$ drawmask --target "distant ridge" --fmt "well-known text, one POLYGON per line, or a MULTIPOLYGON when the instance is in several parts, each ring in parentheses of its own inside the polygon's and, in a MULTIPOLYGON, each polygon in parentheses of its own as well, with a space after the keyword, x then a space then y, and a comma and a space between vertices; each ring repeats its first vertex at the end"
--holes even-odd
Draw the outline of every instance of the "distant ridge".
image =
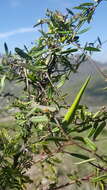
POLYGON ((107 67, 107 65, 106 64, 102 64, 98 62, 94 61, 90 58, 89 60, 85 61, 82 63, 81 64, 77 72, 78 73, 72 73, 70 78, 62 88, 63 90, 63 92, 68 92, 68 94, 69 94, 66 99, 69 103, 73 103, 72 102, 76 94, 83 83, 88 76, 89 75, 91 75, 91 80, 84 95, 82 99, 82 103, 86 104, 89 106, 93 106, 95 107, 99 105, 99 106, 103 106, 103 105, 107 104, 107 90, 104 90, 105 87, 107 87, 107 83, 105 80, 104 76, 101 75, 103 74, 99 71, 100 70, 106 73, 107 67), (97 69, 97 65, 98 67, 97 69))

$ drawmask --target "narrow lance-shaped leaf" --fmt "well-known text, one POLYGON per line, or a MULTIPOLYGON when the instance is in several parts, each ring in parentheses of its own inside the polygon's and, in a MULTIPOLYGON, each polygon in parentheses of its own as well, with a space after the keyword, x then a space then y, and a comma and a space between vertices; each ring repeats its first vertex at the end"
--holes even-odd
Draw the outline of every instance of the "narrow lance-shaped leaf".
POLYGON ((29 51, 26 45, 24 45, 24 47, 27 53, 29 52, 29 51))
POLYGON ((97 149, 96 145, 88 138, 86 138, 88 137, 84 138, 84 140, 86 144, 91 150, 96 151, 97 149))
POLYGON ((89 159, 89 157, 85 155, 81 154, 73 153, 65 152, 72 156, 80 159, 87 160, 89 159))
POLYGON ((44 49, 44 50, 39 51, 35 53, 34 52, 32 56, 35 58, 36 58, 42 55, 43 54, 48 52, 49 50, 48 49, 44 49))
POLYGON ((7 44, 5 42, 4 45, 6 55, 7 57, 9 53, 7 44))
POLYGON ((90 27, 89 27, 87 28, 86 28, 78 32, 77 34, 82 34, 90 30, 90 27))
POLYGON ((101 50, 99 49, 94 47, 88 46, 83 49, 89 51, 94 51, 99 52, 101 50))
POLYGON ((68 8, 65 9, 69 12, 67 13, 72 14, 70 15, 74 16, 74 13, 68 8))
POLYGON ((68 49, 64 51, 61 52, 61 54, 63 54, 75 52, 79 50, 75 48, 76 49, 68 49))
POLYGON ((65 82, 67 78, 65 74, 63 76, 62 74, 60 81, 57 86, 57 88, 59 88, 64 85, 65 82))
POLYGON ((105 174, 94 178, 93 177, 91 181, 95 183, 96 182, 102 181, 103 180, 107 180, 107 175, 105 174))
POLYGON ((102 131, 106 125, 106 124, 105 120, 104 122, 102 122, 98 128, 96 130, 94 134, 93 139, 95 140, 97 137, 102 131))
POLYGON ((5 83, 6 76, 5 75, 1 78, 0 85, 0 93, 1 93, 4 87, 5 83))
POLYGON ((78 6, 73 8, 74 9, 78 9, 83 10, 87 10, 87 8, 82 6, 78 6))
POLYGON ((98 127, 98 122, 96 121, 93 126, 92 125, 90 132, 89 130, 88 138, 92 137, 95 132, 97 127, 98 127))
POLYGON ((81 88, 75 99, 73 103, 66 114, 65 115, 64 120, 63 118, 63 123, 69 124, 72 120, 74 117, 74 115, 78 105, 79 105, 80 100, 88 84, 90 80, 90 75, 86 80, 85 82, 81 88))
POLYGON ((15 48, 16 53, 21 57, 27 59, 32 59, 29 55, 19 48, 15 48))
POLYGON ((84 3, 80 4, 80 6, 93 6, 95 4, 93 3, 84 3))
POLYGON ((102 45, 102 43, 99 37, 97 38, 100 46, 102 45))
POLYGON ((49 54, 46 59, 45 64, 47 65, 51 63, 54 57, 52 54, 49 54))
POLYGON ((96 160, 96 158, 91 158, 80 162, 74 163, 78 165, 88 163, 96 160))

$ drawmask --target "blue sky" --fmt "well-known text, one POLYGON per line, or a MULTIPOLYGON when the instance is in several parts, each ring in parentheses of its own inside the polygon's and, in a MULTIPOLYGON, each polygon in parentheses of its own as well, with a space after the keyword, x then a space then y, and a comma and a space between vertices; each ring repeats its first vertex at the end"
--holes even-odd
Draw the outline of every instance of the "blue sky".
MULTIPOLYGON (((37 21, 39 19, 44 17, 47 8, 54 10, 57 9, 63 12, 65 12, 66 7, 67 8, 71 8, 81 3, 92 1, 93 0, 2 0, 0 6, 0 52, 3 52, 3 45, 5 41, 8 45, 9 49, 13 51, 14 47, 18 47, 23 48, 24 44, 30 47, 31 46, 31 42, 33 42, 37 39, 38 35, 37 29, 34 29, 33 26, 37 21)), ((101 3, 94 16, 94 20, 93 21, 90 25, 91 27, 90 31, 82 35, 81 36, 81 40, 85 43, 86 41, 90 42, 91 41, 92 42, 99 36, 103 42, 104 41, 107 40, 107 1, 101 3)), ((94 58, 98 60, 103 62, 107 62, 107 44, 105 44, 101 53, 98 53, 94 54, 94 58)))

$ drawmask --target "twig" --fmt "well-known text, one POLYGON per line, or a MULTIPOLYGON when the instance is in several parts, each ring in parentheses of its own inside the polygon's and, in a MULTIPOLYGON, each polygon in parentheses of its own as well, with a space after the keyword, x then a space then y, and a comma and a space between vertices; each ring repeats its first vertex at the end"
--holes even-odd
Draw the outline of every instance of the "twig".
POLYGON ((56 187, 52 187, 46 190, 56 190, 61 189, 76 183, 78 182, 85 181, 89 181, 91 177, 92 178, 95 174, 91 174, 93 175, 86 176, 80 179, 77 179, 70 182, 68 182, 62 185, 56 187))

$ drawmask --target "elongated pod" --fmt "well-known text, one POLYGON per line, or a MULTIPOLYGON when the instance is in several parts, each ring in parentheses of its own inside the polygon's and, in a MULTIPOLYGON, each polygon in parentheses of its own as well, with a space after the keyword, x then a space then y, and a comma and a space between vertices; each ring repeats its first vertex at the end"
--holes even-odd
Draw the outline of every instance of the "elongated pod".
POLYGON ((80 89, 75 99, 74 100, 73 104, 71 106, 68 110, 68 111, 65 115, 63 121, 63 123, 69 124, 73 119, 75 114, 75 112, 77 108, 77 107, 79 104, 81 98, 90 80, 91 76, 88 76, 88 77, 83 85, 80 89))

